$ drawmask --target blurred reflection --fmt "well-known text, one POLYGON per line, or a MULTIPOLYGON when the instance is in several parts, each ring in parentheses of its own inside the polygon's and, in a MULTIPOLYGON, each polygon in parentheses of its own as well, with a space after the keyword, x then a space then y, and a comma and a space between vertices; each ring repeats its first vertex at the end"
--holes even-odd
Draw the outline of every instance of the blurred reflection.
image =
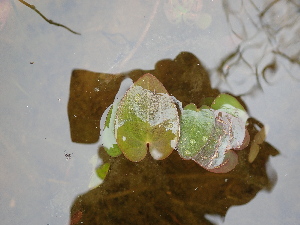
POLYGON ((205 10, 204 9, 202 13, 203 4, 203 0, 190 0, 182 1, 174 0, 164 1, 164 11, 169 22, 174 24, 178 24, 182 22, 188 25, 197 27, 201 29, 205 29, 209 27, 211 25, 212 19, 211 15, 205 12, 205 10))
POLYGON ((256 89, 262 89, 261 81, 263 81, 270 84, 276 80, 275 73, 281 69, 280 73, 284 72, 295 78, 299 79, 298 75, 292 73, 295 68, 299 69, 300 62, 299 47, 299 32, 300 28, 299 17, 299 1, 276 0, 258 1, 256 0, 246 1, 227 0, 223 2, 224 11, 233 34, 231 38, 238 44, 237 48, 226 56, 217 67, 218 74, 226 78, 235 76, 234 81, 245 83, 251 77, 256 80, 252 87, 248 88, 249 93, 256 89))
POLYGON ((11 5, 9 1, 7 0, 1 0, 0 3, 0 32, 3 29, 6 23, 6 22, 11 10, 11 5))
MULTIPOLYGON (((70 224, 205 224, 213 224, 204 217, 208 214, 224 216, 231 206, 245 204, 255 197, 256 193, 262 189, 271 190, 276 182, 276 173, 267 174, 266 164, 270 155, 274 156, 280 154, 275 148, 266 142, 260 141, 260 150, 257 155, 249 160, 249 155, 251 144, 244 150, 238 152, 239 163, 233 171, 225 174, 216 174, 208 172, 192 161, 183 161, 175 151, 165 160, 157 161, 148 155, 145 159, 138 163, 131 162, 122 156, 115 158, 109 157, 101 146, 98 152, 104 163, 111 163, 110 171, 102 184, 98 187, 78 197, 72 206, 70 224)), ((207 72, 198 59, 192 53, 182 52, 173 60, 162 60, 156 63, 154 71, 135 70, 128 73, 113 75, 80 70, 74 70, 71 79, 68 111, 72 141, 80 143, 92 143, 98 140, 100 131, 99 124, 100 118, 104 111, 113 101, 123 79, 128 76, 135 81, 142 75, 149 72, 157 77, 163 84, 170 94, 174 96, 185 105, 192 102, 199 107, 205 97, 216 97, 220 91, 211 88, 209 77, 207 72)), ((262 123, 250 117, 248 128, 251 141, 263 127, 262 123)))

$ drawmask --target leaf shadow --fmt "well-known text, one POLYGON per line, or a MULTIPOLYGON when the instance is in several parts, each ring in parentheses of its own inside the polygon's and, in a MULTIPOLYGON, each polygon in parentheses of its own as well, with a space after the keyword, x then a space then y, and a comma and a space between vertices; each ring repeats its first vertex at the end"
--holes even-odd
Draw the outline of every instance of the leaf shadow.
MULTIPOLYGON (((108 156, 101 146, 99 150, 99 155, 103 161, 111 164, 110 171, 102 184, 98 187, 77 197, 73 203, 71 211, 70 224, 205 224, 214 224, 204 217, 209 214, 225 216, 228 209, 234 205, 242 205, 252 200, 259 191, 263 189, 271 191, 276 182, 276 172, 268 176, 266 168, 269 157, 279 155, 278 151, 267 142, 263 142, 258 156, 251 164, 248 160, 250 146, 243 150, 238 152, 239 162, 235 169, 228 173, 222 174, 217 174, 206 171, 193 161, 181 159, 175 150, 166 160, 156 161, 148 153, 145 159, 137 163, 131 162, 123 156, 115 158, 108 156)), ((84 143, 93 143, 98 141, 100 131, 99 126, 100 118, 104 111, 113 101, 123 79, 129 77, 135 81, 145 73, 150 73, 156 76, 163 84, 170 94, 174 96, 185 105, 192 102, 199 107, 204 98, 217 96, 219 91, 211 87, 208 73, 201 63, 192 53, 182 52, 173 60, 167 59, 157 62, 154 70, 134 70, 127 73, 117 75, 98 73, 81 70, 74 70, 71 77, 70 94, 68 109, 71 137, 73 142, 84 143)), ((262 123, 254 119, 249 121, 248 129, 251 139, 259 132, 257 125, 262 123)))

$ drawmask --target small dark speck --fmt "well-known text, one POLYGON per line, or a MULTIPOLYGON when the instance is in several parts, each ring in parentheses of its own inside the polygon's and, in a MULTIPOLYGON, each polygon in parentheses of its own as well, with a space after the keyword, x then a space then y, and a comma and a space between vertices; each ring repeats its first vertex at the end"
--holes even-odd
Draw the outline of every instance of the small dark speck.
POLYGON ((66 151, 63 152, 65 152, 64 156, 65 154, 66 160, 70 160, 71 159, 71 155, 74 153, 66 153, 66 151))
POLYGON ((30 64, 34 64, 34 62, 30 62, 30 64))

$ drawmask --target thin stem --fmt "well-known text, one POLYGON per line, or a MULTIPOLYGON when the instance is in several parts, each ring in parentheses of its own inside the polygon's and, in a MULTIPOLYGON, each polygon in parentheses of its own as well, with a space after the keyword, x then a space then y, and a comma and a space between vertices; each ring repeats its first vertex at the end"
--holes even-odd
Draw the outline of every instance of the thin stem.
POLYGON ((37 9, 36 8, 35 6, 30 4, 23 0, 19 0, 19 2, 20 2, 36 12, 37 13, 46 21, 50 24, 57 26, 62 27, 73 33, 77 35, 81 35, 80 33, 76 32, 69 28, 59 23, 57 23, 47 18, 37 9))

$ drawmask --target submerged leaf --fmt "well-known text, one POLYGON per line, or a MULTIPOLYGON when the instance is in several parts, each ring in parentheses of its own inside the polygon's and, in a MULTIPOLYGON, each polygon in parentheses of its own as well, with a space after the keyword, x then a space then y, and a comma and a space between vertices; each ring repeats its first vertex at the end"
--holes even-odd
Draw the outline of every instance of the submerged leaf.
POLYGON ((238 156, 235 152, 231 150, 227 150, 225 154, 225 156, 222 164, 212 169, 207 169, 208 171, 216 173, 226 173, 234 169, 238 162, 238 156))
POLYGON ((251 145, 250 150, 248 157, 248 162, 251 163, 255 160, 260 150, 260 145, 265 141, 266 137, 266 130, 265 126, 263 127, 262 127, 260 131, 255 135, 251 145))
POLYGON ((110 168, 110 163, 105 163, 103 164, 97 168, 96 167, 96 172, 97 176, 103 180, 104 180, 110 168))
POLYGON ((118 144, 125 157, 132 161, 136 162, 141 160, 146 156, 148 148, 153 158, 158 160, 163 159, 170 155, 172 151, 176 146, 179 138, 179 119, 176 106, 171 98, 162 84, 157 78, 150 74, 145 74, 132 85, 120 102, 116 113, 115 128, 115 136, 118 144))

